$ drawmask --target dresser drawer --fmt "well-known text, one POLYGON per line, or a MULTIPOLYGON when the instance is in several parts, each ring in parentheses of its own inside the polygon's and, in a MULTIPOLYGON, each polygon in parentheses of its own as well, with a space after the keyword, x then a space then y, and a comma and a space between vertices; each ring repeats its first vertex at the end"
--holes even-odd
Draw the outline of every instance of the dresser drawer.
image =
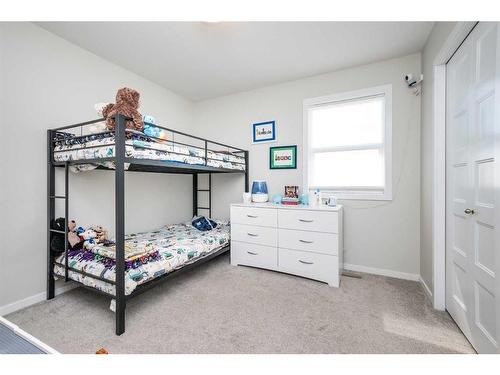
POLYGON ((313 211, 298 209, 299 210, 283 209, 278 209, 278 225, 280 228, 289 229, 321 232, 334 233, 338 233, 338 212, 329 212, 313 211))
POLYGON ((277 246, 277 229, 275 228, 255 226, 250 225, 236 224, 231 224, 231 239, 235 241, 245 242, 250 243, 263 245, 275 247, 277 246))
POLYGON ((338 255, 338 234, 307 231, 292 230, 286 229, 279 229, 278 236, 278 245, 280 248, 284 248, 305 251, 320 253, 330 255, 338 255))
POLYGON ((236 265, 245 265, 266 268, 276 270, 278 258, 277 253, 277 247, 272 247, 259 245, 240 242, 235 241, 231 241, 231 264, 236 265))
POLYGON ((278 270, 284 272, 298 275, 309 278, 327 282, 329 285, 337 287, 339 286, 339 270, 338 257, 334 256, 300 251, 278 248, 278 270))
POLYGON ((231 209, 231 223, 251 225, 265 226, 270 227, 277 227, 277 214, 276 209, 268 208, 246 207, 242 207, 234 206, 231 209))

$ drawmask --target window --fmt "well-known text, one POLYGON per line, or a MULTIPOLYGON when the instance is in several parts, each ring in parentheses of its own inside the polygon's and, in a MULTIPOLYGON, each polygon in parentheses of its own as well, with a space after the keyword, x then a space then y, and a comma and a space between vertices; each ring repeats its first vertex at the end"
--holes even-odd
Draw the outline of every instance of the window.
POLYGON ((368 89, 318 98, 304 100, 304 187, 309 191, 317 189, 344 199, 392 200, 392 168, 391 147, 392 125, 392 85, 388 85, 368 89))

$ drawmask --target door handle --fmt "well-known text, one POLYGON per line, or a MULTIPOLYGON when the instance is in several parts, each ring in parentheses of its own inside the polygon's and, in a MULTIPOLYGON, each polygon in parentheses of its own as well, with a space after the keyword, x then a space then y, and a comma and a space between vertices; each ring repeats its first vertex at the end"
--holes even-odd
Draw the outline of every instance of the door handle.
POLYGON ((247 251, 248 254, 253 255, 258 255, 258 253, 250 252, 252 251, 247 251))
POLYGON ((258 216, 254 215, 247 214, 247 217, 252 218, 258 218, 258 216))
POLYGON ((464 211, 465 214, 473 214, 475 213, 474 209, 466 208, 464 211))
POLYGON ((315 264, 313 262, 309 262, 301 260, 299 260, 300 263, 310 265, 315 264))
POLYGON ((314 220, 299 219, 299 221, 307 223, 310 223, 314 221, 314 220))
POLYGON ((254 237, 258 237, 258 234, 256 234, 248 232, 247 235, 250 236, 254 237))
POLYGON ((314 242, 315 241, 310 241, 299 239, 299 241, 303 243, 310 244, 314 242))

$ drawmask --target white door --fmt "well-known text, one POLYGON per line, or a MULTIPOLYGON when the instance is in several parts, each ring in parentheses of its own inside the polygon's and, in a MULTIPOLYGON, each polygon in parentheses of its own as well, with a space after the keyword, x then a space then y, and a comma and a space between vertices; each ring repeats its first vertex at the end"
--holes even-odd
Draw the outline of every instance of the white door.
POLYGON ((498 337, 497 326, 500 312, 496 308, 495 258, 500 256, 499 247, 494 241, 495 233, 495 94, 497 31, 497 23, 479 23, 447 64, 446 134, 447 140, 446 187, 446 308, 474 347, 480 353, 498 353, 498 337))

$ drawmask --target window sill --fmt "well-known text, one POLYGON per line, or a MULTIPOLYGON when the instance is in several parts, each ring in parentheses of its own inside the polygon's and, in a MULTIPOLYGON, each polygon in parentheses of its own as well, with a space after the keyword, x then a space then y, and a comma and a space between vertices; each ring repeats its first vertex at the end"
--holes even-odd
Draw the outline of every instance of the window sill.
MULTIPOLYGON (((359 192, 345 191, 329 191, 321 190, 322 196, 323 198, 327 198, 333 196, 340 200, 357 200, 380 201, 392 201, 392 193, 385 191, 387 192, 376 191, 378 192, 370 191, 359 192)), ((312 193, 314 190, 311 190, 312 193)))

